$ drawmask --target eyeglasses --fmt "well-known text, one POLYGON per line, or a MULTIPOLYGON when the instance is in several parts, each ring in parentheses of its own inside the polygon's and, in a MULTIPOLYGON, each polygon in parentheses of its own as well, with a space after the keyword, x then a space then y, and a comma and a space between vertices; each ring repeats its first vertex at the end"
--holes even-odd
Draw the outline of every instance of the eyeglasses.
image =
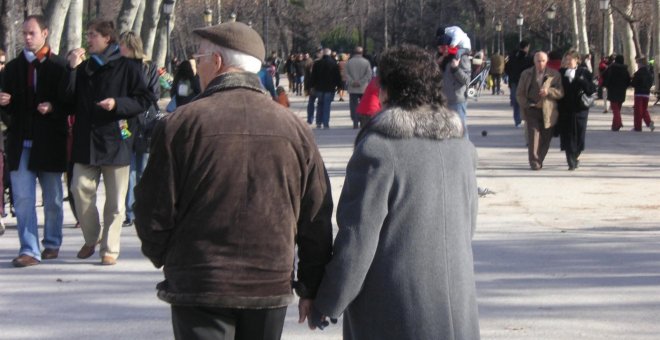
POLYGON ((208 53, 203 53, 193 54, 192 56, 194 59, 196 63, 200 63, 200 59, 203 57, 212 55, 215 53, 213 52, 206 52, 208 53))

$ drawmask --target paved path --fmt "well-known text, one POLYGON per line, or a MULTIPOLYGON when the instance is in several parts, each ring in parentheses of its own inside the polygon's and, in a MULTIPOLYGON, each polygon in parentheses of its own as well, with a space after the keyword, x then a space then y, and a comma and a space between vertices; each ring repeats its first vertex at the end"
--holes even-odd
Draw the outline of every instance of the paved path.
MULTIPOLYGON (((471 136, 480 156, 478 175, 479 185, 497 193, 481 199, 477 233, 474 242, 475 262, 482 336, 486 339, 659 339, 660 332, 660 132, 632 133, 631 100, 626 103, 624 122, 627 127, 617 134, 609 131, 610 116, 597 109, 590 116, 586 150, 577 171, 569 173, 556 139, 541 172, 528 171, 522 130, 513 128, 507 97, 485 95, 477 102, 470 102, 468 112, 471 136), (480 135, 481 130, 488 130, 487 138, 480 135)), ((31 268, 15 269, 10 264, 18 246, 14 219, 8 219, 9 230, 0 240, 0 339, 172 339, 168 306, 155 298, 155 285, 163 275, 141 256, 133 228, 125 228, 122 237, 122 254, 116 267, 101 267, 97 259, 79 260, 74 257, 83 241, 80 230, 72 228, 73 220, 67 207, 65 219, 65 237, 59 258, 31 268)), ((338 199, 356 131, 350 128, 347 102, 334 102, 330 130, 315 130, 331 179, 334 197, 338 199)), ((293 304, 288 312, 283 339, 341 339, 340 326, 312 333, 297 323, 297 308, 293 304)), ((292 97, 294 111, 304 118, 302 97, 292 97)), ((652 112, 656 121, 660 121, 660 107, 656 106, 652 112)))

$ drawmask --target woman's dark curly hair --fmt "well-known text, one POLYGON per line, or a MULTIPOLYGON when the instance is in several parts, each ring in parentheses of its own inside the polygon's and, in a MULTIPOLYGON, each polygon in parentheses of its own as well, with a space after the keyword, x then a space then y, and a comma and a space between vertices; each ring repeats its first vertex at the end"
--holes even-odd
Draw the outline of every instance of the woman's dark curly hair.
POLYGON ((441 92, 441 82, 442 78, 439 67, 431 54, 419 47, 412 45, 404 44, 386 50, 380 57, 378 73, 379 73, 381 87, 387 91, 386 105, 400 107, 404 109, 413 109, 424 105, 439 106, 444 105, 445 99, 441 92))

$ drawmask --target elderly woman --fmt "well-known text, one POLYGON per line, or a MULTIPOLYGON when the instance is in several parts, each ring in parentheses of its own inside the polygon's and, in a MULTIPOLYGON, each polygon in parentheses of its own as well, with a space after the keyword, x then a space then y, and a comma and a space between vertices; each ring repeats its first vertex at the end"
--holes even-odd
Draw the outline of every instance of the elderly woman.
POLYGON ((325 324, 324 316, 336 318, 343 313, 343 339, 480 339, 471 240, 475 229, 477 212, 476 155, 474 146, 464 137, 465 129, 458 114, 447 109, 440 90, 441 78, 440 71, 432 56, 418 47, 405 45, 387 50, 382 56, 379 70, 384 110, 362 129, 356 140, 354 153, 349 161, 345 181, 338 206, 337 221, 339 229, 335 242, 332 261, 326 266, 326 272, 309 313, 301 308, 301 323, 308 315, 311 329, 325 324))
POLYGON ((568 166, 568 170, 575 170, 579 165, 579 156, 584 149, 589 107, 584 107, 581 102, 581 97, 583 93, 589 96, 596 92, 596 87, 593 83, 593 76, 585 66, 577 66, 580 60, 580 56, 578 52, 574 50, 570 50, 565 55, 563 61, 563 67, 559 70, 562 77, 562 85, 564 89, 564 97, 558 101, 559 114, 558 125, 560 137, 560 149, 565 151, 568 166))

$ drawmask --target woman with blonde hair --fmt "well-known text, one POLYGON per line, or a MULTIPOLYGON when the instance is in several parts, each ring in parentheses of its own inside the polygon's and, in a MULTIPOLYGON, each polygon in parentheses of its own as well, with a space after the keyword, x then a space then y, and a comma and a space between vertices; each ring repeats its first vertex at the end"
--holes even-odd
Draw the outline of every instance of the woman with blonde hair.
MULTIPOLYGON (((148 161, 149 153, 149 144, 154 123, 148 124, 148 122, 154 122, 159 112, 158 105, 155 100, 150 106, 148 110, 137 117, 138 123, 138 128, 131 160, 128 189, 125 202, 126 206, 125 213, 124 227, 133 225, 134 216, 132 206, 134 202, 134 198, 133 191, 135 186, 140 179, 148 161)), ((154 98, 160 98, 160 89, 157 68, 154 63, 150 62, 144 53, 143 46, 141 39, 135 32, 127 31, 120 34, 119 38, 120 54, 126 58, 138 61, 142 64, 143 76, 144 81, 154 98)))

